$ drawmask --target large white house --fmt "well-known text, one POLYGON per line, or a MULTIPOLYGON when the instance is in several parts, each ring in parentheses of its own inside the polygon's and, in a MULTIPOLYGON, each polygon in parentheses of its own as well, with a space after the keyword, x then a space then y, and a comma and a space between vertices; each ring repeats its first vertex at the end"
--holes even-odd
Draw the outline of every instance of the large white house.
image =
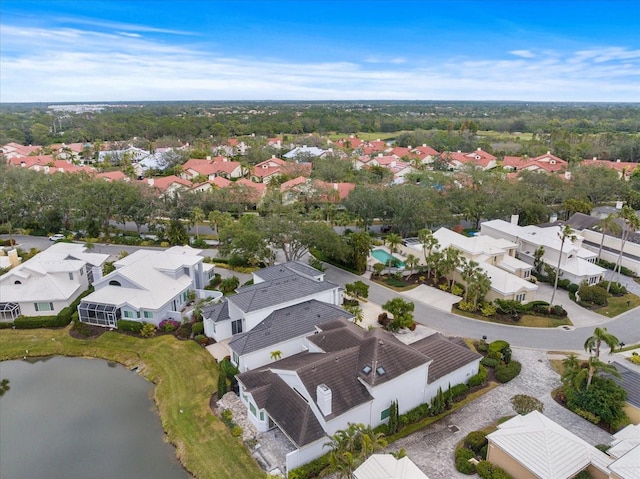
POLYGON ((481 234, 506 239, 518 245, 518 256, 524 261, 530 264, 534 263, 536 251, 542 247, 544 251, 542 261, 555 269, 560 259, 560 279, 569 279, 572 283, 579 284, 585 281, 590 285, 599 283, 604 277, 605 269, 596 265, 597 254, 582 247, 583 237, 576 232, 574 240, 566 239, 563 246, 560 236, 561 226, 554 226, 546 228, 531 225, 523 227, 518 225, 514 222, 507 222, 503 220, 492 220, 481 223, 481 234), (560 257, 561 248, 563 253, 560 257))
POLYGON ((292 306, 306 301, 315 300, 337 306, 341 304, 343 299, 342 290, 338 285, 324 280, 324 273, 302 263, 293 261, 263 269, 253 273, 253 285, 239 287, 234 295, 226 297, 222 302, 203 309, 205 335, 219 342, 241 333, 252 330, 276 310, 292 306))
MULTIPOLYGON (((487 299, 491 300, 498 299, 526 302, 534 300, 538 287, 530 281, 532 265, 516 258, 518 244, 502 238, 495 238, 487 235, 468 237, 445 228, 440 228, 432 234, 438 241, 438 250, 441 251, 449 247, 456 249, 465 258, 470 261, 475 261, 491 281, 491 288, 487 295, 487 299)), ((423 246, 421 242, 409 240, 403 248, 403 253, 408 254, 409 250, 419 258, 423 258, 423 246)), ((458 270, 453 273, 455 281, 463 283, 465 282, 458 270)))
POLYGON ((12 321, 19 316, 44 316, 55 315, 68 306, 95 281, 100 281, 102 268, 109 255, 89 252, 84 245, 68 243, 56 243, 27 261, 16 266, 7 273, 0 277, 0 321, 12 321))
POLYGON ((214 266, 203 262, 203 257, 199 256, 200 250, 185 246, 176 246, 163 251, 147 250, 141 249, 114 263, 115 270, 94 283, 95 291, 83 299, 78 307, 80 321, 90 324, 115 328, 119 319, 124 319, 150 323, 157 325, 164 319, 182 320, 182 311, 188 301, 189 291, 203 290, 214 274, 214 266))
POLYGON ((317 326, 315 332, 298 343, 301 352, 259 368, 237 375, 241 401, 247 406, 249 419, 259 431, 266 431, 274 427, 278 427, 297 449, 286 455, 287 470, 297 467, 325 453, 328 436, 352 423, 362 423, 374 427, 387 421, 392 401, 397 401, 400 414, 431 400, 439 391, 466 381, 478 371, 480 356, 469 349, 462 341, 435 334, 410 345, 403 344, 391 334, 379 328, 365 330, 344 319, 335 319, 317 326))

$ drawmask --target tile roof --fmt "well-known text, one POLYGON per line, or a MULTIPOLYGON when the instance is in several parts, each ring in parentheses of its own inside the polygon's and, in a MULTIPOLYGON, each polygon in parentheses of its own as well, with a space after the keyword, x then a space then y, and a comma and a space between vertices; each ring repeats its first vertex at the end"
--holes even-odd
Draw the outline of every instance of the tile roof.
POLYGON ((621 376, 621 378, 612 377, 612 379, 618 383, 627 393, 627 402, 637 408, 640 408, 640 372, 615 361, 611 364, 617 369, 621 376))
POLYGON ((353 315, 336 306, 315 300, 310 300, 299 304, 276 310, 250 331, 233 336, 228 346, 240 355, 246 354, 263 349, 290 339, 311 334, 315 331, 316 325, 341 317, 352 319, 353 315))
POLYGON ((353 479, 429 479, 407 456, 398 459, 391 454, 373 454, 353 472, 353 479))
POLYGON ((640 479, 640 445, 638 445, 608 466, 610 471, 614 473, 621 479, 640 479))
POLYGON ((323 277, 324 273, 316 269, 309 265, 307 265, 298 261, 290 261, 288 262, 263 268, 253 273, 256 276, 264 280, 271 280, 285 277, 294 274, 298 274, 310 278, 316 278, 323 277))
POLYGON ((428 382, 429 384, 464 366, 475 360, 479 360, 482 356, 470 350, 464 343, 460 344, 460 341, 448 338, 439 333, 435 333, 409 345, 432 359, 432 363, 429 365, 428 382))
POLYGON ((517 416, 498 426, 498 430, 488 435, 490 442, 497 446, 537 477, 541 479, 568 479, 573 477, 579 472, 592 464, 599 469, 606 471, 607 467, 612 461, 608 456, 537 411, 534 411, 524 416, 517 416))
POLYGON ((216 304, 204 306, 202 309, 202 313, 203 317, 210 320, 214 322, 222 321, 230 319, 229 312, 229 306, 226 298, 221 302, 216 304))
POLYGON ((260 310, 298 299, 302 299, 321 292, 339 288, 338 285, 327 281, 316 281, 296 274, 293 274, 283 277, 239 288, 236 294, 227 299, 245 313, 260 310))

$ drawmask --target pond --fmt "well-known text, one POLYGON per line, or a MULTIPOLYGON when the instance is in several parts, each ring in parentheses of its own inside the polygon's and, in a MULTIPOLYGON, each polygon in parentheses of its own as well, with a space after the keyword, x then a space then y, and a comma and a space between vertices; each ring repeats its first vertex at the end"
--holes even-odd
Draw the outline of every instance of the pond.
POLYGON ((185 479, 191 477, 176 460, 174 447, 163 440, 164 432, 152 398, 153 384, 118 364, 101 360, 59 357, 0 362, 0 379, 8 378, 10 389, 0 400, 0 475, 3 479, 124 478, 185 479))

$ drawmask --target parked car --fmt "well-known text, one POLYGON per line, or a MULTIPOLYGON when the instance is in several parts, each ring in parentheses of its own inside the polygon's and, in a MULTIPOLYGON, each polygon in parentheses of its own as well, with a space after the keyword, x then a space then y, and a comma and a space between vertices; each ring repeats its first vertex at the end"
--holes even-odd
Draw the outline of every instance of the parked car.
POLYGON ((47 238, 51 241, 56 241, 61 240, 66 238, 67 237, 63 234, 55 234, 47 238))

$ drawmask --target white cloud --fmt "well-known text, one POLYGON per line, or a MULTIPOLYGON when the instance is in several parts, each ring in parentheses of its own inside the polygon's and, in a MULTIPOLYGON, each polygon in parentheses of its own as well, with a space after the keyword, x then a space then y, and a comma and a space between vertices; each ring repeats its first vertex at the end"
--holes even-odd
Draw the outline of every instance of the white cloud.
POLYGON ((537 56, 530 50, 514 50, 509 52, 510 54, 524 58, 534 58, 537 56))
POLYGON ((430 59, 372 56, 359 63, 341 61, 311 62, 296 62, 283 59, 232 58, 213 52, 211 45, 182 46, 146 38, 128 28, 114 30, 110 33, 68 28, 46 29, 1 25, 0 30, 1 53, 0 58, 0 102, 32 101, 203 100, 295 99, 308 100, 337 99, 431 99, 496 100, 637 101, 640 97, 640 51, 619 47, 596 48, 567 53, 540 51, 535 55, 529 50, 515 50, 509 53, 517 57, 473 59, 458 58, 440 62, 430 59))

